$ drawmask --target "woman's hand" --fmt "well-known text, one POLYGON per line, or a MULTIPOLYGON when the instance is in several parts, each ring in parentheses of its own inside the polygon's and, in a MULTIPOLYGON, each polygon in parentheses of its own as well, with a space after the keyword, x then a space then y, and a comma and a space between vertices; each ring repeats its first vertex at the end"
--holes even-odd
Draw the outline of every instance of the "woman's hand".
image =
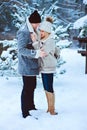
POLYGON ((31 33, 30 35, 33 42, 37 41, 36 40, 36 37, 34 33, 31 33))
POLYGON ((40 57, 46 57, 48 55, 44 50, 42 47, 40 50, 40 57))

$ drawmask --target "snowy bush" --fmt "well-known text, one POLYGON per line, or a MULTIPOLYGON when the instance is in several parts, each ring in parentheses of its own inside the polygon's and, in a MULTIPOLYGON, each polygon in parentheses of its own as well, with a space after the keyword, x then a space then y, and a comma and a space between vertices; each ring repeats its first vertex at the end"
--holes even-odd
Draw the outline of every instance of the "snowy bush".
POLYGON ((79 29, 79 33, 78 37, 87 37, 87 15, 84 15, 86 16, 79 18, 81 19, 76 20, 73 27, 75 29, 79 29))
POLYGON ((0 76, 6 75, 13 76, 17 75, 17 65, 18 61, 17 56, 17 42, 14 38, 14 40, 7 41, 9 40, 0 41, 0 43, 4 44, 3 45, 2 50, 0 57, 0 76))

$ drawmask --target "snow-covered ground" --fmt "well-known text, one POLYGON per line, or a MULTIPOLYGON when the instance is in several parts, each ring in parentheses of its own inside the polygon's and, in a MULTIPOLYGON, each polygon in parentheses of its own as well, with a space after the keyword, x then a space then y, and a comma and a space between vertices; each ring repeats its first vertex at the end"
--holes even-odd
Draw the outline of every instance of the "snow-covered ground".
POLYGON ((59 69, 66 70, 66 73, 59 75, 61 74, 56 75, 54 81, 54 86, 56 99, 55 104, 56 108, 56 112, 57 110, 59 115, 53 116, 48 113, 46 113, 47 106, 45 94, 42 85, 41 79, 39 78, 38 78, 36 91, 35 92, 35 101, 36 107, 39 110, 35 111, 31 111, 33 117, 28 117, 26 119, 22 118, 20 106, 20 98, 22 87, 22 82, 21 77, 0 77, 0 130, 87 130, 87 76, 85 73, 85 58, 81 56, 81 55, 77 53, 77 49, 70 49, 66 48, 61 51, 61 55, 66 62, 66 63, 62 65, 57 71, 61 71, 59 69), (34 117, 39 117, 37 121, 34 117))

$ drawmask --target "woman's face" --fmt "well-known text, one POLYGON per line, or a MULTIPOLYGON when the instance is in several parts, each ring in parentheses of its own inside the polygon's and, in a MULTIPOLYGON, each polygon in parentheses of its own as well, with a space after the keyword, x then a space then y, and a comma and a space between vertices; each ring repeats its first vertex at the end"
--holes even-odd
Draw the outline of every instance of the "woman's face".
POLYGON ((45 32, 42 30, 40 30, 40 35, 42 40, 45 36, 45 32))
POLYGON ((45 38, 48 34, 48 33, 42 30, 40 30, 40 35, 41 39, 45 38))

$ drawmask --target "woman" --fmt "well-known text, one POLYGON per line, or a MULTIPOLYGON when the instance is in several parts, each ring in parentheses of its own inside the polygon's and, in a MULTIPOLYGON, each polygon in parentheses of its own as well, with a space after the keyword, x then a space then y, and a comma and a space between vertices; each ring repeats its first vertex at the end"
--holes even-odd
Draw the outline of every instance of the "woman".
MULTIPOLYGON (((41 49, 45 51, 47 55, 46 56, 41 58, 40 63, 41 61, 41 73, 43 85, 45 92, 47 100, 48 105, 48 109, 47 112, 50 112, 51 115, 56 115, 59 113, 55 112, 55 95, 53 87, 53 76, 56 71, 57 58, 59 55, 59 50, 57 55, 56 50, 55 40, 54 39, 51 31, 53 20, 51 17, 47 17, 45 21, 41 23, 40 27, 38 28, 40 28, 40 32, 41 40, 38 42, 34 42, 33 45, 35 49, 41 48, 43 48, 41 49)), ((33 41, 36 41, 33 39, 32 37, 33 41)))

